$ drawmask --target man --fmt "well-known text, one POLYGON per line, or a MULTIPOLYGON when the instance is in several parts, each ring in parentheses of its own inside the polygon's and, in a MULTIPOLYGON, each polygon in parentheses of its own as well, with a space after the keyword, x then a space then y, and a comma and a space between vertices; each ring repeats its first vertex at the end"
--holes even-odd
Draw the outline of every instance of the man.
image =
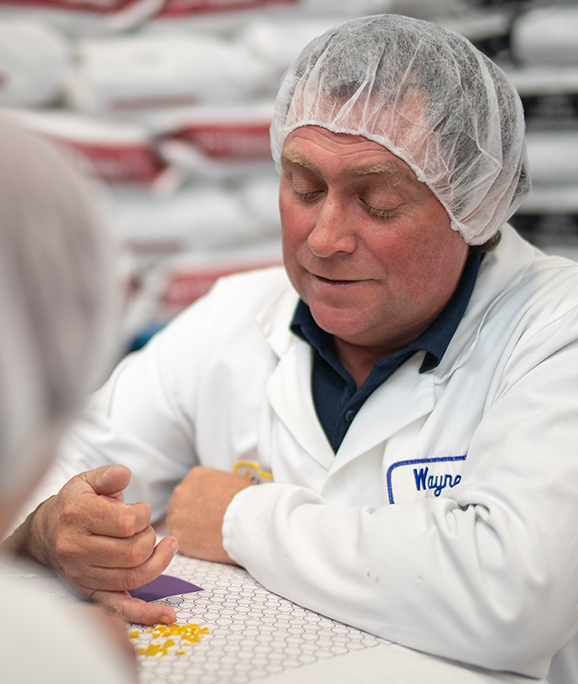
MULTIPOLYGON (((95 399, 89 417, 75 432, 63 461, 61 479, 88 469, 40 507, 19 530, 20 546, 126 617, 143 620, 139 606, 118 592, 148 579, 169 561, 169 546, 177 539, 182 553, 211 560, 239 563, 268 588, 321 613, 414 648, 489 668, 545 677, 552 659, 577 633, 578 541, 570 526, 578 513, 578 460, 574 456, 578 418, 578 265, 537 252, 505 223, 529 192, 521 103, 502 72, 461 37, 425 22, 388 15, 352 20, 328 32, 305 49, 283 80, 272 128, 272 150, 281 172, 280 200, 285 267, 227 278, 158 335, 145 350, 124 360, 95 399), (148 500, 155 520, 167 513, 169 536, 155 548, 148 518, 118 500, 123 489, 130 500, 148 500), (128 465, 133 478, 121 467, 92 471, 95 466, 113 463, 128 465)), ((565 651, 557 657, 552 677, 568 675, 565 651)))

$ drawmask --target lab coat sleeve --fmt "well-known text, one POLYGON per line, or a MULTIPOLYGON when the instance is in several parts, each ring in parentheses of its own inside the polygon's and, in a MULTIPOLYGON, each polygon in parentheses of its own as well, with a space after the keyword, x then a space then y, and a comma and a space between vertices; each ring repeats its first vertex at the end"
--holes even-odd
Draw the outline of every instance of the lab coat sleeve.
MULTIPOLYGON (((484 416, 471 442, 460 485, 444 498, 427 498, 413 503, 347 509, 326 504, 320 496, 304 488, 286 484, 266 484, 239 492, 228 508, 223 527, 224 546, 229 555, 269 589, 311 609, 409 647, 491 669, 513 671, 533 677, 546 677, 552 655, 573 638, 578 620, 578 536, 575 532, 578 508, 578 343, 569 341, 561 349, 548 351, 537 364, 533 351, 523 351, 505 363, 484 416)), ((556 335, 546 328, 527 348, 547 347, 556 335)), ((558 331, 567 323, 575 328, 575 321, 558 321, 558 331)))

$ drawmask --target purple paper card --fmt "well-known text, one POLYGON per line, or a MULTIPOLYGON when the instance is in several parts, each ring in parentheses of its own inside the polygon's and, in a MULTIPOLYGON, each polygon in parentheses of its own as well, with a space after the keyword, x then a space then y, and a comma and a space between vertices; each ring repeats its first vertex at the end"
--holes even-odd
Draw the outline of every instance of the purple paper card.
POLYGON ((187 581, 168 575, 162 574, 154 580, 136 589, 129 591, 130 595, 148 602, 164 598, 170 596, 202 591, 202 588, 187 581))

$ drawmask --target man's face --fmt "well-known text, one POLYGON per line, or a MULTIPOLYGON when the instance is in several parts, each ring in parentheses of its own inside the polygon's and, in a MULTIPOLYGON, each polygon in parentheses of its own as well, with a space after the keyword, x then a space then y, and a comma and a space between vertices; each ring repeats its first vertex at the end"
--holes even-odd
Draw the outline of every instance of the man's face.
POLYGON ((449 217, 443 207, 425 184, 420 182, 407 164, 379 144, 360 136, 336 134, 318 126, 304 126, 289 134, 284 147, 280 191, 280 207, 283 235, 284 263, 291 281, 320 327, 336 337, 337 342, 373 350, 378 358, 401 348, 418 337, 442 311, 456 289, 469 248, 459 234, 451 229, 449 217))

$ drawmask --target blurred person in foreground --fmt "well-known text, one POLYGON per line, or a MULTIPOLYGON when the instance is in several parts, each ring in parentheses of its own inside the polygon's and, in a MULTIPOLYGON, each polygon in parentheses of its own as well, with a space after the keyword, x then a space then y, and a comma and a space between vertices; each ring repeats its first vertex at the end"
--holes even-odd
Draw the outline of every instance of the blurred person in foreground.
MULTIPOLYGON (((5 536, 23 502, 53 459, 66 424, 76 416, 87 392, 97 387, 111 363, 121 281, 115 277, 116 256, 114 243, 104 224, 90 189, 56 150, 15 126, 6 115, 0 116, 0 426, 0 535, 5 536)), ((83 682, 117 684, 136 681, 134 652, 126 636, 126 628, 118 618, 107 618, 100 609, 59 603, 34 580, 20 578, 14 574, 39 572, 35 565, 15 565, 6 552, 0 559, 0 680, 4 684, 36 682, 65 684, 83 682)), ((100 476, 102 491, 106 493, 106 477, 100 476)))
MULTIPOLYGON (((117 539, 118 508, 105 501, 74 475, 108 463, 125 463, 133 472, 125 500, 150 502, 153 519, 163 518, 186 555, 244 566, 263 586, 312 610, 415 649, 493 670, 505 670, 568 684, 577 673, 578 583, 578 339, 578 264, 543 254, 521 238, 507 222, 530 191, 521 101, 502 71, 461 36, 429 23, 391 14, 350 20, 307 45, 283 79, 272 125, 272 152, 281 174, 280 201, 285 266, 225 278, 142 349, 122 361, 71 434, 52 481, 36 494, 40 505, 19 530, 21 548, 84 589, 126 589, 145 560, 138 535, 117 539), (133 567, 106 573, 93 568, 133 547, 133 567), (97 508, 103 519, 101 536, 89 535, 89 520, 97 508)), ((124 602, 119 611, 142 620, 139 605, 124 602)))

